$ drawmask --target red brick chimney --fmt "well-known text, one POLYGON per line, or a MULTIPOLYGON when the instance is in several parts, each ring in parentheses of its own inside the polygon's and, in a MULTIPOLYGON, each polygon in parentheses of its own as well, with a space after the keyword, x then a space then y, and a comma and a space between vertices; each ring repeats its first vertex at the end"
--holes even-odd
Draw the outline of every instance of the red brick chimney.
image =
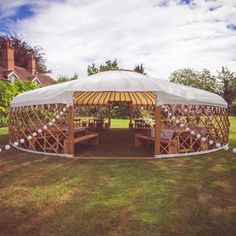
POLYGON ((37 74, 36 73, 36 60, 33 54, 30 54, 28 57, 28 66, 27 68, 31 73, 33 75, 37 74))
POLYGON ((14 49, 10 41, 8 40, 7 40, 3 42, 2 47, 2 64, 5 69, 9 71, 12 70, 14 70, 14 49))

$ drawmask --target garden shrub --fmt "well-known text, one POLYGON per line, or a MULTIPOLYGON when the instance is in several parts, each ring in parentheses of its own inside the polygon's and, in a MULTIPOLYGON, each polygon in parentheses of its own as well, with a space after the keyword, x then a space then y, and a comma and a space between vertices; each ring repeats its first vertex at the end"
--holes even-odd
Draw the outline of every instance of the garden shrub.
POLYGON ((11 102, 14 97, 15 96, 24 92, 34 89, 38 87, 37 85, 31 82, 29 82, 25 83, 19 80, 13 84, 7 81, 1 81, 0 79, 0 127, 3 127, 7 125, 8 115, 9 111, 9 107, 11 102))

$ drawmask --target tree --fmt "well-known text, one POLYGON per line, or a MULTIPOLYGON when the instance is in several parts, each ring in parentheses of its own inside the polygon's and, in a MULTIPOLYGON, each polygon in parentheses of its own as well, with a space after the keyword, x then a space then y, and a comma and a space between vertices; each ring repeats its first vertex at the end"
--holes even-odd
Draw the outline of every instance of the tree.
POLYGON ((6 117, 8 113, 8 108, 10 104, 11 101, 16 94, 16 89, 14 85, 8 82, 7 82, 0 80, 0 117, 6 117))
POLYGON ((92 75, 98 73, 99 71, 98 67, 97 69, 94 63, 90 66, 91 65, 88 65, 87 70, 88 75, 92 75))
POLYGON ((143 63, 139 64, 141 65, 135 65, 134 69, 132 69, 136 72, 146 75, 145 70, 144 66, 143 68, 143 63))
POLYGON ((210 92, 216 92, 217 90, 216 78, 212 75, 211 74, 209 70, 205 69, 204 69, 200 72, 194 70, 189 68, 183 68, 185 69, 180 69, 176 71, 173 72, 170 76, 170 81, 173 82, 184 85, 209 91, 210 92))
POLYGON ((197 87, 198 85, 197 83, 196 85, 197 73, 195 70, 188 68, 183 68, 185 69, 180 69, 175 71, 171 73, 170 77, 170 81, 173 82, 180 84, 186 85, 188 86, 197 87))
POLYGON ((10 34, 6 35, 0 35, 0 45, 2 45, 3 41, 8 40, 10 40, 14 49, 15 65, 20 67, 27 68, 28 58, 27 58, 30 54, 34 55, 34 56, 36 60, 36 68, 39 73, 51 73, 51 69, 49 71, 46 65, 45 53, 44 55, 43 50, 41 47, 37 46, 32 47, 30 44, 25 41, 21 39, 16 35, 10 34))
POLYGON ((235 73, 230 71, 227 67, 223 67, 222 66, 221 71, 217 71, 218 75, 217 74, 217 78, 219 82, 219 89, 218 93, 226 100, 229 105, 231 105, 234 99, 236 99, 236 75, 235 73))
POLYGON ((77 73, 74 73, 73 78, 72 76, 70 80, 75 80, 79 78, 79 77, 77 73))
POLYGON ((60 83, 67 82, 69 81, 78 79, 79 77, 75 72, 74 75, 71 77, 70 77, 63 75, 64 76, 59 76, 57 80, 56 79, 56 83, 60 83))
POLYGON ((28 82, 24 83, 23 81, 19 80, 14 83, 15 91, 15 96, 24 92, 32 90, 38 88, 38 84, 37 86, 36 84, 32 82, 28 82))
POLYGON ((229 107, 232 103, 235 98, 236 100, 236 74, 235 72, 231 72, 227 67, 223 67, 222 66, 221 71, 217 71, 218 74, 215 76, 211 75, 210 71, 206 69, 203 69, 203 70, 199 72, 192 69, 187 68, 185 69, 181 69, 173 72, 170 77, 170 81, 181 84, 209 91, 210 92, 216 93, 223 97, 229 105, 229 107))
POLYGON ((104 63, 106 64, 101 64, 98 69, 97 67, 96 67, 94 63, 92 65, 88 65, 87 70, 88 75, 92 75, 97 73, 99 72, 112 70, 119 69, 117 61, 117 59, 113 60, 112 62, 112 60, 108 60, 104 63))
POLYGON ((230 107, 230 108, 232 115, 236 115, 236 99, 234 99, 230 107))
POLYGON ((121 103, 117 102, 112 104, 111 113, 112 118, 117 118, 124 119, 128 118, 129 108, 128 110, 129 105, 126 103, 121 103))
POLYGON ((70 78, 66 76, 62 75, 64 76, 59 76, 57 80, 56 79, 56 83, 62 83, 70 81, 70 78))
POLYGON ((14 97, 15 96, 23 92, 25 92, 34 89, 38 87, 37 85, 31 82, 23 83, 25 82, 19 81, 18 81, 13 84, 9 82, 0 80, 0 127, 2 126, 6 126, 7 122, 8 113, 9 111, 8 109, 12 100, 14 97))
POLYGON ((218 86, 217 79, 215 76, 211 75, 210 71, 208 69, 204 69, 200 72, 198 72, 198 78, 199 84, 198 88, 205 90, 210 92, 217 93, 218 86))

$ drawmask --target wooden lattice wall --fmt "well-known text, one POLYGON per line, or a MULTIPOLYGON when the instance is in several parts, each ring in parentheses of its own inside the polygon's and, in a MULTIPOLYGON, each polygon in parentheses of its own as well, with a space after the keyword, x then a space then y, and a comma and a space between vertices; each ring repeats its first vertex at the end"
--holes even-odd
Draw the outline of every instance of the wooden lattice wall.
POLYGON ((180 153, 187 153, 204 151, 214 149, 218 145, 222 146, 228 144, 229 128, 229 122, 226 108, 212 106, 196 105, 168 105, 162 109, 161 116, 161 128, 162 138, 170 130, 174 131, 174 136, 171 138, 166 138, 169 142, 161 142, 160 154, 169 154, 171 149, 171 154, 180 153), (171 146, 177 146, 177 149, 171 148, 173 149, 168 148, 171 146))
MULTIPOLYGON (((217 148, 217 144, 222 146, 228 143, 229 127, 229 122, 226 108, 198 105, 166 105, 164 109, 159 107, 156 117, 159 116, 156 120, 160 124, 160 128, 156 127, 157 138, 155 142, 155 155, 158 149, 158 154, 178 154, 204 151, 217 148), (174 135, 170 137, 163 138, 170 130, 174 135), (193 135, 191 131, 195 131, 193 135)), ((74 135, 73 120, 73 107, 67 108, 62 104, 55 104, 51 105, 44 105, 30 106, 15 108, 11 108, 9 119, 9 138, 11 143, 18 142, 18 147, 28 150, 47 153, 64 154, 73 154, 73 149, 74 143, 73 139, 74 135), (25 139, 23 143, 20 142, 21 139, 25 139)))
POLYGON ((59 104, 54 104, 52 105, 42 105, 30 106, 15 108, 11 108, 9 118, 9 139, 11 143, 18 142, 18 147, 25 149, 34 151, 50 153, 63 154, 68 152, 65 142, 69 138, 68 118, 67 120, 68 115, 67 110, 65 105, 59 104), (24 143, 19 142, 23 139, 24 143))

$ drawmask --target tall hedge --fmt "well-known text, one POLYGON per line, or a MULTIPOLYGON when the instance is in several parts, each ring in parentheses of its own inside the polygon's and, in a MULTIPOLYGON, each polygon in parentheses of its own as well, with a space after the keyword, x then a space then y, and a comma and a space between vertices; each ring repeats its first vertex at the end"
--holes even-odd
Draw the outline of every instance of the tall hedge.
POLYGON ((4 81, 0 80, 0 127, 6 126, 8 117, 9 107, 11 102, 14 97, 15 96, 21 93, 34 89, 38 87, 37 85, 31 82, 23 83, 25 82, 19 81, 18 81, 13 84, 7 81, 4 81))

